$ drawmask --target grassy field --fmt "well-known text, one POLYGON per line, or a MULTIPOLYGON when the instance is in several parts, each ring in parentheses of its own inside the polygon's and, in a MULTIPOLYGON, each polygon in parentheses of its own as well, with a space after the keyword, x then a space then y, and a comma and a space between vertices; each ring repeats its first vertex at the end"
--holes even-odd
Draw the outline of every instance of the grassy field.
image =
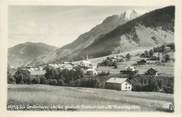
MULTIPOLYGON (((8 110, 24 110, 28 109, 22 107, 26 107, 32 105, 38 105, 50 107, 53 105, 59 107, 57 106, 65 107, 57 110, 78 110, 82 111, 87 110, 105 110, 126 111, 159 111, 162 107, 163 109, 163 105, 169 102, 173 102, 173 96, 172 94, 168 94, 153 92, 130 92, 120 91, 101 89, 88 88, 72 87, 49 86, 48 86, 49 85, 8 85, 8 106, 7 104, 8 110), (81 107, 75 108, 69 106, 77 106, 79 105, 81 107), (19 108, 11 108, 14 106, 19 106, 19 108), (84 107, 86 106, 90 106, 93 108, 84 107), (102 108, 102 106, 106 107, 108 108, 102 108)), ((56 110, 51 108, 50 108, 47 110, 56 110)), ((30 109, 28 110, 34 110, 31 108, 27 108, 30 109)), ((41 110, 46 110, 45 108, 41 110)), ((42 109, 37 109, 40 110, 42 109)))

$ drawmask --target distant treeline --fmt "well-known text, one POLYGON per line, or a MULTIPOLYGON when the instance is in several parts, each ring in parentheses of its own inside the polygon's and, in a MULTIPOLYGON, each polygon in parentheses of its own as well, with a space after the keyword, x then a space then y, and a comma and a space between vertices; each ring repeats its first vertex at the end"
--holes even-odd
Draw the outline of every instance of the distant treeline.
POLYGON ((109 75, 109 73, 101 73, 97 76, 94 76, 84 75, 83 70, 79 67, 77 67, 72 70, 64 69, 63 70, 52 68, 54 67, 47 67, 45 68, 46 72, 45 75, 31 75, 29 71, 20 68, 18 69, 17 70, 14 75, 11 75, 8 71, 8 83, 11 84, 44 84, 60 86, 70 86, 87 87, 100 88, 104 88, 104 83, 108 78, 109 77, 104 77, 109 75))
MULTIPOLYGON (((175 47, 174 43, 168 43, 170 44, 162 45, 157 47, 153 47, 155 48, 148 50, 150 51, 145 50, 144 53, 141 54, 140 57, 148 58, 152 58, 155 52, 156 53, 167 53, 171 51, 175 52, 173 51, 175 51, 175 47)), ((165 56, 168 61, 169 56, 170 55, 167 55, 165 56)), ((160 58, 155 58, 158 59, 160 58)))

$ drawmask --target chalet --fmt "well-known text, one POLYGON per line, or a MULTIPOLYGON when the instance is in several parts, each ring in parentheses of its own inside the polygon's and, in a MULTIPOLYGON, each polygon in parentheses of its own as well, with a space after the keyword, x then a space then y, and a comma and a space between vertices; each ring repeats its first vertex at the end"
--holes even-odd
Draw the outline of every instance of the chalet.
POLYGON ((87 60, 84 60, 80 62, 80 66, 90 68, 93 66, 91 62, 87 60))
MULTIPOLYGON (((155 80, 155 76, 153 75, 139 74, 137 75, 136 75, 133 80, 136 81, 134 79, 137 79, 138 83, 140 83, 141 86, 151 85, 150 84, 152 80, 155 80)), ((133 85, 137 82, 133 82, 134 84, 133 85)))
POLYGON ((73 65, 69 64, 64 64, 63 66, 63 70, 64 69, 72 70, 73 69, 73 65))
POLYGON ((94 69, 87 69, 85 72, 85 74, 94 76, 98 74, 96 70, 94 69))
POLYGON ((157 75, 158 70, 157 72, 155 69, 151 68, 149 69, 145 72, 145 75, 157 75))
POLYGON ((125 69, 128 71, 136 71, 136 67, 132 66, 130 66, 125 69))
MULTIPOLYGON (((151 86, 155 84, 156 89, 157 89, 156 91, 166 92, 171 93, 173 92, 174 80, 174 76, 167 74, 158 73, 157 75, 153 75, 140 74, 136 75, 134 78, 130 80, 130 82, 133 86, 140 85, 142 87, 147 86, 151 86)), ((156 72, 152 73, 154 74, 156 72)))
POLYGON ((41 76, 39 75, 43 75, 47 72, 44 70, 30 70, 29 73, 30 71, 30 75, 36 75, 41 76))
POLYGON ((132 89, 132 85, 128 80, 127 78, 113 77, 111 78, 110 79, 106 81, 105 86, 105 88, 110 89, 112 89, 124 91, 131 91, 132 89))
POLYGON ((137 73, 138 72, 135 67, 131 66, 127 67, 125 70, 121 70, 120 73, 122 74, 133 75, 137 73))
POLYGON ((42 76, 44 76, 46 72, 45 70, 27 70, 29 71, 32 78, 36 78, 42 76))
POLYGON ((147 60, 146 63, 149 64, 158 64, 160 62, 152 59, 149 60, 147 60))

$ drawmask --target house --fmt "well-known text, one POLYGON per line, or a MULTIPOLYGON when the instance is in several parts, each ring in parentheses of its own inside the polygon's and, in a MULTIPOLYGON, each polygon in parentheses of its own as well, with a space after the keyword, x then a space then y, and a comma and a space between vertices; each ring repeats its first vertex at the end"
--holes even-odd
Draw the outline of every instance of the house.
POLYGON ((29 71, 32 78, 37 78, 41 76, 44 76, 46 72, 45 70, 27 70, 29 71))
POLYGON ((157 75, 158 70, 157 72, 155 69, 151 68, 149 69, 145 72, 145 75, 157 75))
POLYGON ((124 91, 131 91, 132 89, 132 85, 128 80, 127 78, 113 77, 111 78, 110 79, 106 81, 105 86, 105 88, 110 89, 112 89, 124 91))
MULTIPOLYGON (((140 74, 136 75, 133 79, 134 80, 133 85, 136 84, 135 78, 136 80, 137 78, 138 84, 139 82, 141 86, 151 85, 150 84, 153 79, 154 80, 155 80, 155 76, 153 75, 140 74)), ((132 81, 131 80, 131 82, 132 82, 132 81)))
POLYGON ((64 64, 63 68, 65 69, 72 70, 73 69, 73 65, 69 64, 64 64))
POLYGON ((91 62, 87 60, 83 60, 80 62, 80 66, 89 68, 93 68, 91 67, 93 66, 91 62))
POLYGON ((159 64, 160 62, 155 60, 149 59, 151 60, 147 60, 146 63, 149 64, 159 64))
POLYGON ((135 69, 137 68, 133 66, 130 66, 128 67, 124 70, 120 70, 120 74, 126 74, 130 76, 131 75, 133 75, 137 73, 139 71, 135 69))
POLYGON ((35 75, 39 76, 43 75, 47 72, 44 70, 30 70, 29 73, 30 71, 30 75, 37 76, 35 75))
POLYGON ((96 70, 94 69, 87 69, 85 72, 85 74, 94 76, 98 74, 96 70))
POLYGON ((136 67, 132 66, 130 66, 125 69, 128 71, 134 71, 132 72, 136 71, 136 67))
MULTIPOLYGON (((158 73, 158 75, 153 75, 139 74, 135 76, 135 77, 130 80, 130 82, 132 85, 134 87, 138 85, 141 87, 149 86, 149 87, 151 86, 152 88, 155 84, 156 90, 154 91, 159 91, 164 92, 171 93, 173 92, 174 84, 174 76, 173 76, 169 74, 158 73)), ((145 90, 144 88, 143 90, 145 90)))

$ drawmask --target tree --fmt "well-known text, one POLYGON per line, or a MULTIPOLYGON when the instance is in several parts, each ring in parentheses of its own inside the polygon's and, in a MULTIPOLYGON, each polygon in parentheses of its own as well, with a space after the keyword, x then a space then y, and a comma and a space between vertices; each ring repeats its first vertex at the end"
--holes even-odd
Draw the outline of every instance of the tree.
POLYGON ((149 51, 145 50, 144 53, 145 58, 149 58, 150 56, 150 55, 149 51))
POLYGON ((9 71, 8 73, 8 84, 16 84, 16 80, 9 71))
POLYGON ((149 52, 149 57, 151 58, 152 57, 154 53, 153 49, 152 48, 149 52))
POLYGON ((50 85, 57 85, 57 80, 55 79, 50 79, 48 80, 50 85))
POLYGON ((46 68, 45 66, 46 74, 45 72, 45 77, 48 79, 59 79, 60 77, 60 72, 62 72, 58 69, 52 68, 54 67, 47 66, 46 68))
POLYGON ((30 72, 28 70, 24 70, 20 68, 17 68, 19 69, 15 72, 14 77, 16 79, 16 83, 19 84, 25 83, 28 84, 30 83, 30 72))
POLYGON ((40 78, 38 76, 37 78, 33 78, 32 83, 33 84, 40 84, 40 78))
POLYGON ((163 62, 168 62, 170 59, 170 55, 167 54, 163 56, 163 62))
POLYGON ((49 84, 47 78, 45 76, 41 76, 40 79, 40 84, 49 84))
POLYGON ((128 52, 125 57, 126 57, 127 60, 130 60, 131 56, 128 52))
POLYGON ((114 62, 113 65, 116 70, 118 67, 116 62, 114 62))
POLYGON ((65 84, 63 79, 58 79, 57 81, 57 85, 61 86, 65 86, 63 85, 65 84))

